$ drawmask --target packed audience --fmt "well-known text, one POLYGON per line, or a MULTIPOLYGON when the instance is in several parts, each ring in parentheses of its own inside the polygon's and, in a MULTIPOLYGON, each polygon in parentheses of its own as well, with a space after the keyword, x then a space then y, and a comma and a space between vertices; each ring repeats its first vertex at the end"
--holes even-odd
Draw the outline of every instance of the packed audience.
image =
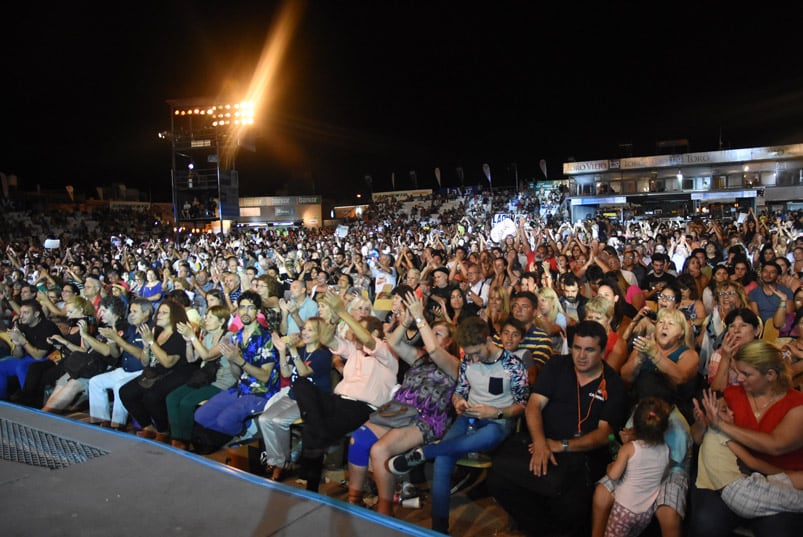
POLYGON ((449 532, 449 497, 456 461, 479 451, 491 457, 488 491, 509 514, 512 527, 527 535, 637 535, 651 525, 663 535, 729 535, 741 525, 760 537, 798 535, 803 519, 803 219, 748 212, 732 222, 648 218, 619 223, 603 217, 567 222, 565 192, 558 190, 527 193, 474 192, 377 201, 360 218, 332 228, 237 228, 227 235, 201 234, 179 236, 147 214, 130 212, 48 217, 6 214, 3 221, 62 230, 47 241, 3 239, 0 290, 0 399, 54 413, 87 405, 93 423, 205 454, 250 434, 262 439, 267 477, 275 479, 294 469, 317 492, 327 448, 348 436, 349 501, 360 506, 369 481, 375 482, 380 513, 392 516, 394 487, 423 464, 432 463, 432 528, 449 532), (291 446, 291 427, 301 425, 301 445, 291 446))

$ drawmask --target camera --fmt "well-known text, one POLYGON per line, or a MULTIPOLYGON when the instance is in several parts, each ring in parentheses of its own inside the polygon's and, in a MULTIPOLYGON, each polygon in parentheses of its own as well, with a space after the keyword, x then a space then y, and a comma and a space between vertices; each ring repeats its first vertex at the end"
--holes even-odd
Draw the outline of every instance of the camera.
POLYGON ((644 314, 644 316, 654 321, 657 320, 657 312, 650 310, 644 314))

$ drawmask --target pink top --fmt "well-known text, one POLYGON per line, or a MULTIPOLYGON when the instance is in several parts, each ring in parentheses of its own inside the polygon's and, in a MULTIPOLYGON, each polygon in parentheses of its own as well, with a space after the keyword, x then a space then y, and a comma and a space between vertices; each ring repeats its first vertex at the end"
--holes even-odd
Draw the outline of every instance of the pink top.
POLYGON ((377 407, 389 401, 391 397, 391 392, 397 381, 398 361, 391 351, 386 342, 374 337, 377 346, 372 350, 365 348, 358 349, 354 344, 337 336, 338 349, 332 349, 332 353, 342 356, 346 360, 343 372, 343 378, 334 389, 334 393, 372 404, 377 407))

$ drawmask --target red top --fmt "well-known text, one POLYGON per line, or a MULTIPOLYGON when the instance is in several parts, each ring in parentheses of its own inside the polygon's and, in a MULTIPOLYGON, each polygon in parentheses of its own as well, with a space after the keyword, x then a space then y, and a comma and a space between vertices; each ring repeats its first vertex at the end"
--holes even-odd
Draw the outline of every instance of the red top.
POLYGON ((619 336, 618 332, 611 332, 607 333, 608 337, 603 359, 607 361, 610 353, 612 352, 614 346, 618 340, 619 336))
MULTIPOLYGON (((789 390, 785 396, 769 407, 759 422, 757 422, 746 393, 741 385, 727 387, 723 394, 729 407, 734 413, 735 424, 742 428, 769 433, 780 423, 789 410, 798 406, 803 406, 803 393, 793 389, 789 390)), ((803 447, 794 451, 781 455, 774 456, 758 452, 753 452, 757 457, 785 470, 803 470, 803 447)))

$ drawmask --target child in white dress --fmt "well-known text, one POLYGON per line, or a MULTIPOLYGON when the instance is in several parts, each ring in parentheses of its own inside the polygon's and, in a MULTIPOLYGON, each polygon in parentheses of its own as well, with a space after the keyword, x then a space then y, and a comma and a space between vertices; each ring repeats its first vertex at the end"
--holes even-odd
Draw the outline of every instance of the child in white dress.
POLYGON ((648 525, 655 511, 655 502, 663 478, 669 463, 669 448, 664 442, 664 433, 668 426, 668 421, 671 408, 665 401, 655 398, 645 398, 640 401, 634 413, 634 422, 635 440, 627 442, 619 449, 617 457, 608 467, 607 476, 615 482, 614 497, 615 501, 605 524, 604 537, 634 537, 640 534, 648 525))

